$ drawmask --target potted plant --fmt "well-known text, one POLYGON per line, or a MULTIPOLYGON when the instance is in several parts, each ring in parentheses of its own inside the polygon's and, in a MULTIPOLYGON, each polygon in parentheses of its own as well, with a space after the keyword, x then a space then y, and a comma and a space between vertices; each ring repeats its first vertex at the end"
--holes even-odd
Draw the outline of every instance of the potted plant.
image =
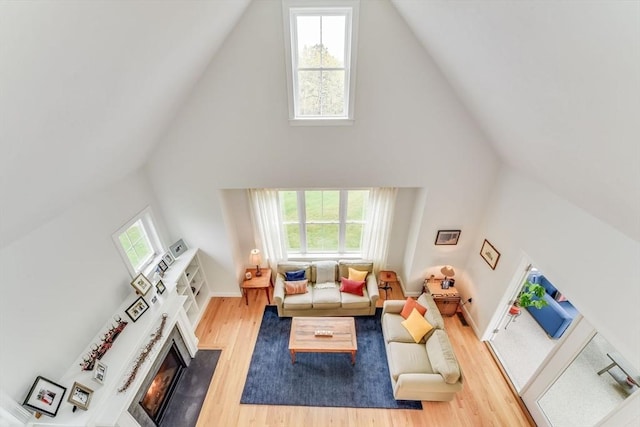
POLYGON ((526 281, 522 288, 522 289, 509 311, 510 315, 516 315, 520 313, 521 307, 534 307, 539 309, 544 307, 548 304, 546 300, 542 299, 546 292, 545 288, 538 284, 526 281))

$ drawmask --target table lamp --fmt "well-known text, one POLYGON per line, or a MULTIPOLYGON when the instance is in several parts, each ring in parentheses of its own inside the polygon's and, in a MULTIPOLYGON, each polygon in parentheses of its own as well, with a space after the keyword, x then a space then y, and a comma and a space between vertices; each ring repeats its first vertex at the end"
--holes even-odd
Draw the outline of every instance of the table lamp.
POLYGON ((261 253, 259 249, 252 249, 250 253, 250 262, 252 265, 256 265, 256 271, 255 275, 257 276, 261 276, 262 275, 260 265, 262 261, 261 257, 261 253))
POLYGON ((451 266, 446 265, 441 268, 440 272, 444 275, 444 279, 442 282, 442 288, 445 289, 449 288, 450 284, 448 277, 451 277, 455 275, 455 271, 454 270, 451 266))

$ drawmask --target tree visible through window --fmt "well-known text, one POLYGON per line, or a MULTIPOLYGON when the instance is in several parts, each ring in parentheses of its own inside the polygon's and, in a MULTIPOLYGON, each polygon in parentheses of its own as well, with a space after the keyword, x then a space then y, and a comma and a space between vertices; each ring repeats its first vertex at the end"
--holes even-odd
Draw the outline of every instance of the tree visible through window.
POLYGON ((325 253, 336 254, 361 253, 363 231, 366 220, 369 190, 308 190, 306 191, 280 191, 280 200, 287 243, 288 253, 293 254, 325 253))
POLYGON ((135 271, 140 271, 153 257, 155 253, 143 223, 141 219, 138 219, 134 224, 129 227, 126 231, 120 234, 118 238, 123 249, 135 271))
POLYGON ((335 0, 332 7, 328 7, 320 1, 310 0, 285 0, 283 4, 287 11, 285 20, 287 47, 287 71, 289 79, 288 84, 290 99, 290 118, 295 119, 353 119, 353 91, 355 72, 356 28, 358 9, 358 1, 350 0, 335 0))

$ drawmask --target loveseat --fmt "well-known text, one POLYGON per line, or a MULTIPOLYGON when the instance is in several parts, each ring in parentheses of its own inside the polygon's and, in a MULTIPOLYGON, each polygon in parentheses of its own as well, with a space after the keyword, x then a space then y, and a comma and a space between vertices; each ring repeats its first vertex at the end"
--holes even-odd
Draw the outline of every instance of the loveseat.
POLYGON ((340 260, 342 261, 284 262, 278 263, 274 288, 274 297, 279 317, 307 316, 345 316, 374 315, 377 301, 379 297, 378 286, 372 262, 353 260, 340 260), (340 291, 342 278, 349 278, 350 268, 359 272, 366 272, 361 294, 340 291), (303 278, 307 281, 306 292, 293 294, 286 292, 286 273, 298 272, 304 270, 303 278))
POLYGON ((451 401, 456 393, 462 389, 463 378, 461 370, 448 337, 444 329, 444 322, 432 297, 427 294, 423 294, 417 299, 417 303, 427 308, 424 318, 433 328, 418 343, 402 323, 405 319, 400 315, 407 301, 400 300, 388 300, 384 302, 382 314, 382 329, 393 390, 394 398, 400 400, 451 401))
POLYGON ((526 307, 531 315, 552 339, 556 339, 560 338, 569 326, 578 313, 572 304, 564 298, 564 296, 552 285, 544 275, 533 274, 528 277, 530 282, 539 284, 544 287, 546 292, 542 299, 547 302, 547 305, 539 309, 534 307, 526 307))

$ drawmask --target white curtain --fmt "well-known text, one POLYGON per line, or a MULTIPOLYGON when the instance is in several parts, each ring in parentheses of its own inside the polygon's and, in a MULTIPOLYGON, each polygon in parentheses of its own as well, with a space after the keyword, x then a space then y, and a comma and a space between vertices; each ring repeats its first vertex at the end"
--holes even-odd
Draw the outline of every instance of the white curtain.
POLYGON ((395 202, 397 192, 397 188, 375 188, 370 191, 367 222, 364 228, 363 235, 363 258, 374 261, 374 271, 376 274, 385 267, 387 259, 389 238, 392 225, 395 202))
POLYGON ((279 204, 278 191, 270 189, 249 189, 249 194, 254 232, 257 240, 256 244, 263 254, 263 258, 267 261, 270 267, 274 272, 277 267, 277 263, 287 259, 287 255, 284 230, 282 225, 282 221, 279 204))

